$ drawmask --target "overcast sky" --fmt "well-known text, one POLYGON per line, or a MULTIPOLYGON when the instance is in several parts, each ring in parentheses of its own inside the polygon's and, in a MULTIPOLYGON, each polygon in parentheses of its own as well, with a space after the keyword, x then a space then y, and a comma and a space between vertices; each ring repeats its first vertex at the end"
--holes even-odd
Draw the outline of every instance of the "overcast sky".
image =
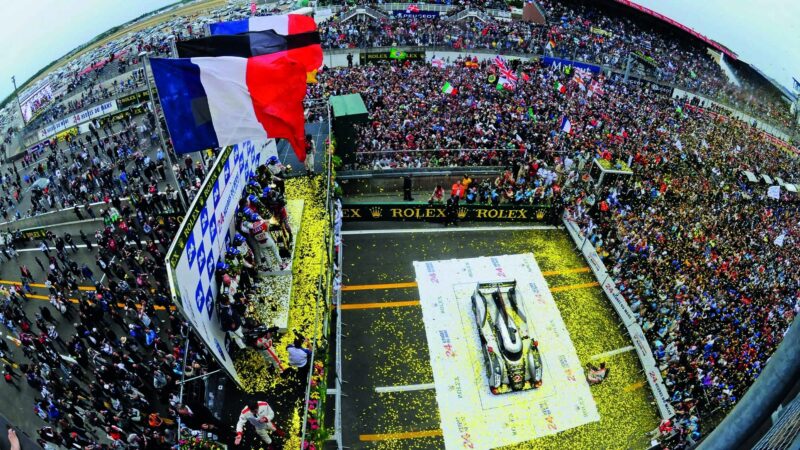
MULTIPOLYGON (((23 82, 45 65, 106 30, 143 14, 174 2, 169 0, 0 0, 0 17, 4 18, 0 33, 0 100, 12 91, 11 76, 15 74, 19 84, 23 82)), ((753 64, 791 89, 793 76, 800 79, 800 0, 638 0, 638 2, 672 18, 724 44, 740 55, 742 59, 753 64)))
POLYGON ((0 101, 13 91, 11 76, 15 75, 18 86, 52 61, 58 59, 76 47, 105 31, 135 18, 143 14, 176 2, 176 0, 0 0, 0 14, 3 24, 0 30, 0 101))

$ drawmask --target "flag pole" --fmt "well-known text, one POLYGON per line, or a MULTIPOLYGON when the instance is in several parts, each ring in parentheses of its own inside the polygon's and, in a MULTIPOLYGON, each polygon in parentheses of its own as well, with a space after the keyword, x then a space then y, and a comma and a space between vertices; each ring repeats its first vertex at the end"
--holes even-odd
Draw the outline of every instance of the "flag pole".
POLYGON ((27 126, 27 122, 24 116, 23 109, 22 111, 21 103, 19 98, 19 94, 15 78, 15 76, 12 76, 11 78, 14 88, 14 92, 15 96, 21 115, 24 124, 23 128, 27 126))
POLYGON ((161 146, 166 154, 168 163, 170 164, 170 168, 167 172, 171 174, 176 189, 184 212, 188 211, 188 200, 185 192, 181 187, 174 170, 172 168, 175 164, 172 157, 172 150, 167 147, 164 137, 158 112, 156 108, 156 99, 153 92, 149 76, 147 72, 147 67, 149 60, 149 52, 142 52, 140 54, 143 71, 153 112, 156 118, 156 124, 161 146))

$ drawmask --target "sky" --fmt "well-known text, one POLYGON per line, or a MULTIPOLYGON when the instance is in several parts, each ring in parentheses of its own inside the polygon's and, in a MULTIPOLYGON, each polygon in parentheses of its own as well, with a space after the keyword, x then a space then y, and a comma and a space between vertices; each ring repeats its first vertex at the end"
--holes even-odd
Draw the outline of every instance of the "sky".
MULTIPOLYGON (((142 14, 170 4, 173 0, 0 0, 0 17, 6 18, 4 26, 0 28, 0 90, 0 100, 13 91, 11 76, 15 74, 18 84, 23 82, 45 65, 108 29, 126 22, 142 14)), ((792 88, 792 77, 800 78, 800 0, 635 0, 641 4, 668 16, 729 47, 744 60, 754 65, 786 87, 792 88)))
POLYGON ((46 65, 68 53, 73 49, 109 29, 127 22, 143 14, 176 2, 175 0, 0 0, 0 17, 4 18, 0 34, 0 101, 13 91, 12 76, 16 76, 17 84, 20 85, 46 65))

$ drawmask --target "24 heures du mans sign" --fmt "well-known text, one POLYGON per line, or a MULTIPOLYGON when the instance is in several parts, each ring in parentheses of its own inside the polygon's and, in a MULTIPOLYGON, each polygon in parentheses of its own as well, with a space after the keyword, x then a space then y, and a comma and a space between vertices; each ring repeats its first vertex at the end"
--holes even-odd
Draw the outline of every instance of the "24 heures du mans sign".
MULTIPOLYGON (((342 205, 343 219, 349 221, 400 221, 409 220, 432 221, 443 221, 445 217, 445 206, 440 204, 433 205, 413 203, 353 203, 342 205)), ((512 221, 533 222, 549 220, 551 207, 547 206, 529 206, 503 205, 499 206, 462 204, 457 207, 457 214, 460 221, 512 221)))

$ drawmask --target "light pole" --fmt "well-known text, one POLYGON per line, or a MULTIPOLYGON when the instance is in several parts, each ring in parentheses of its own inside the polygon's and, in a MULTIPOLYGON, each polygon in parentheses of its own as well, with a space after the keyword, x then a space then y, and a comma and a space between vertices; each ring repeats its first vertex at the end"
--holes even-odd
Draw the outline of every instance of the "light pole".
POLYGON ((159 115, 156 108, 156 104, 147 70, 147 62, 150 52, 144 51, 139 54, 141 60, 143 73, 146 83, 152 107, 152 111, 156 119, 155 122, 159 137, 161 146, 167 157, 170 168, 167 172, 171 174, 184 212, 188 210, 189 203, 184 190, 181 187, 174 170, 173 171, 174 164, 172 152, 167 146, 164 138, 159 115))
POLYGON ((27 126, 27 122, 24 116, 24 115, 19 98, 19 94, 15 78, 15 76, 12 76, 11 78, 14 88, 14 92, 15 96, 21 115, 23 122, 23 129, 27 126))

